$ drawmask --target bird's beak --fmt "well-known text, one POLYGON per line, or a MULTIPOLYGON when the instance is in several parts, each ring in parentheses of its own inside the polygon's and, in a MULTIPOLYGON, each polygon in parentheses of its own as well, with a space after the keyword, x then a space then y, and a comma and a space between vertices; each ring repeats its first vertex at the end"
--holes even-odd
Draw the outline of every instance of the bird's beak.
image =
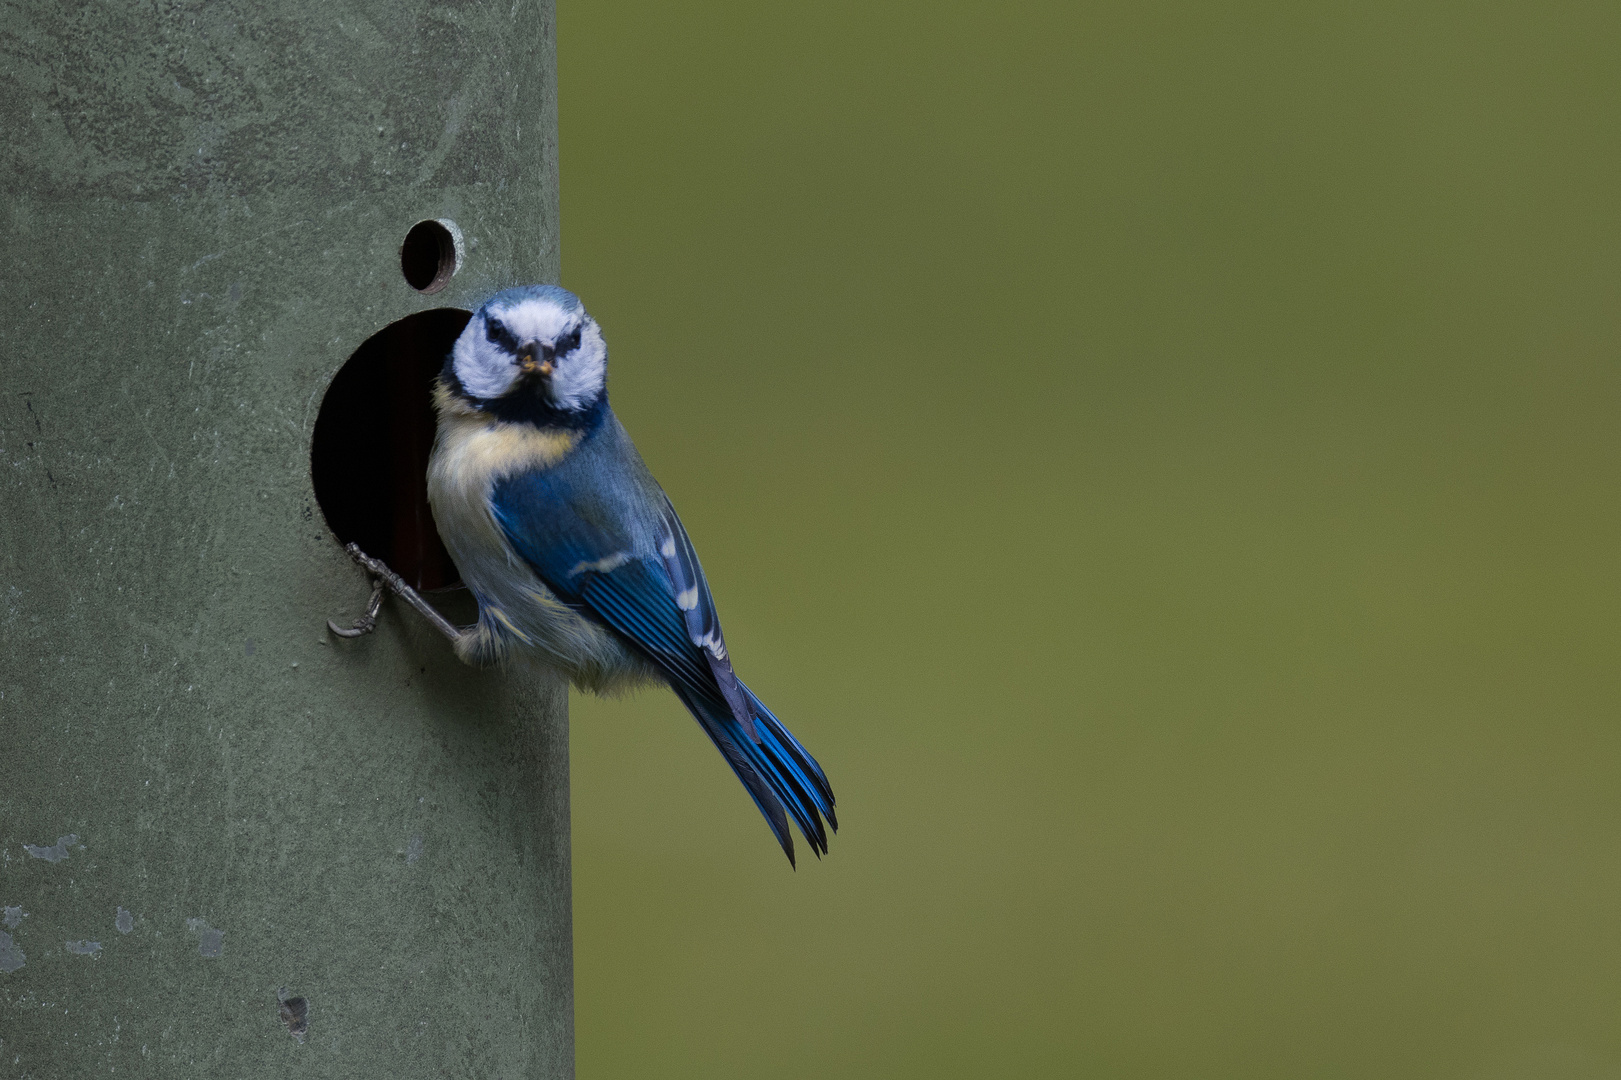
POLYGON ((553 362, 550 358, 538 362, 534 359, 533 354, 525 354, 520 360, 520 369, 527 374, 538 374, 544 377, 551 375, 554 367, 553 362))

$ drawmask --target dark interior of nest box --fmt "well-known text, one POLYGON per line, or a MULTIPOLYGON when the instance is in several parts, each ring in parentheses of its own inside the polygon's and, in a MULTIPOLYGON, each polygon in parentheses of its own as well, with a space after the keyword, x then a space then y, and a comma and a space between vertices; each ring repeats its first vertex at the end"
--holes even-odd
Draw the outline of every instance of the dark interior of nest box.
POLYGON ((311 449, 311 470, 315 496, 327 523, 341 545, 355 542, 367 553, 385 562, 418 590, 444 589, 458 583, 459 575, 437 532, 426 496, 426 470, 436 431, 431 385, 472 313, 457 309, 434 309, 398 320, 367 339, 339 370, 325 394, 316 420, 311 449))

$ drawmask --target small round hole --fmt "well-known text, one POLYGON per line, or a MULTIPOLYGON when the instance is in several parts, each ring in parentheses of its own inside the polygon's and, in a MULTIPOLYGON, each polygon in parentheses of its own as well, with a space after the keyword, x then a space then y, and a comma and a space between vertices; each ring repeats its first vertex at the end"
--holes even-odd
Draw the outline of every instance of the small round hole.
POLYGON ((425 294, 432 294, 444 288, 459 268, 462 258, 462 242, 460 231, 452 220, 440 219, 420 221, 410 229, 401 247, 400 257, 402 274, 411 287, 425 294))

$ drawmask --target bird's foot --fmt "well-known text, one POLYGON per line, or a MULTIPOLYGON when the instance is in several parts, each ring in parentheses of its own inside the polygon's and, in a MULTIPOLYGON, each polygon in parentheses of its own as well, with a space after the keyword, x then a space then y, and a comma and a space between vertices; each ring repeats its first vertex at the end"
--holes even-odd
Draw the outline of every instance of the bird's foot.
POLYGON ((365 613, 349 628, 340 627, 335 621, 328 619, 327 624, 333 634, 346 638, 356 638, 372 632, 375 628, 377 617, 380 611, 385 588, 384 580, 380 577, 374 579, 371 595, 365 613))
POLYGON ((459 640, 461 632, 428 603, 396 573, 385 564, 363 552, 357 544, 350 542, 344 549, 361 567, 374 576, 373 589, 366 611, 352 627, 343 628, 328 619, 328 627, 336 635, 349 638, 362 636, 374 630, 385 587, 393 592, 413 607, 438 630, 453 642, 459 640))

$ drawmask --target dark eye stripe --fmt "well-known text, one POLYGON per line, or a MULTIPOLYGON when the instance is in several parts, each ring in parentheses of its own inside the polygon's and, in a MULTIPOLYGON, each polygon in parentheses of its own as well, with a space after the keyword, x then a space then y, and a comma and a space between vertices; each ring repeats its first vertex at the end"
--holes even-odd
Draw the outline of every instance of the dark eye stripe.
POLYGON ((486 320, 486 334, 487 340, 502 347, 509 352, 515 353, 517 349, 517 342, 504 325, 495 320, 486 320))
POLYGON ((581 341, 581 328, 576 328, 572 333, 557 340, 555 347, 556 353, 561 354, 571 352, 579 346, 581 341))

